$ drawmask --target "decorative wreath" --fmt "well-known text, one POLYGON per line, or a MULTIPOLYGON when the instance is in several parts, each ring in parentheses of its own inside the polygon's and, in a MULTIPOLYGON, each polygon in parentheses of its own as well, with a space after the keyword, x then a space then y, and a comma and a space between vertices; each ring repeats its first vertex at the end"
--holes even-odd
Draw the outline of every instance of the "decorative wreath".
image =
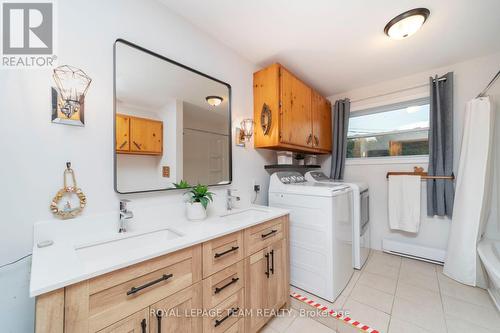
POLYGON ((86 205, 86 197, 80 188, 77 187, 74 171, 70 167, 69 161, 67 164, 67 168, 64 172, 64 187, 57 192, 51 203, 50 208, 53 214, 57 217, 63 219, 68 219, 73 218, 80 214, 86 205), (59 207, 59 203, 65 194, 72 194, 77 196, 79 200, 79 206, 74 208, 71 207, 69 200, 62 210, 59 207), (67 175, 71 175, 73 184, 73 186, 68 186, 66 181, 67 175))

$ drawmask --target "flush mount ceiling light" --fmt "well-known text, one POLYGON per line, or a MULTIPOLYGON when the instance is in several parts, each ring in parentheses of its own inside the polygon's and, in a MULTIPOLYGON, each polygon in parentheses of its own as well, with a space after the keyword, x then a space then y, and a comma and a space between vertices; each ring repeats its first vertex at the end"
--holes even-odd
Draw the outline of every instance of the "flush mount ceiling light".
POLYGON ((391 38, 399 40, 404 39, 412 35, 419 30, 429 16, 430 12, 427 8, 417 8, 405 12, 397 16, 391 20, 387 24, 384 29, 384 33, 391 38))
POLYGON ((222 97, 218 96, 207 96, 206 99, 207 103, 212 106, 214 107, 220 105, 222 103, 223 99, 222 97))

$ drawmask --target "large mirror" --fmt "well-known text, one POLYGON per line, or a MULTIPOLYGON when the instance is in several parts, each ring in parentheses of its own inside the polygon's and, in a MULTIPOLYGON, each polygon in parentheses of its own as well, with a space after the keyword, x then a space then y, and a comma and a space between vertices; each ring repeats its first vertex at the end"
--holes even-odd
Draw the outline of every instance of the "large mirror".
POLYGON ((230 124, 231 89, 229 85, 124 40, 117 40, 114 48, 115 114, 115 190, 120 193, 131 193, 175 189, 174 184, 184 180, 191 184, 225 185, 231 183, 231 147, 230 124))

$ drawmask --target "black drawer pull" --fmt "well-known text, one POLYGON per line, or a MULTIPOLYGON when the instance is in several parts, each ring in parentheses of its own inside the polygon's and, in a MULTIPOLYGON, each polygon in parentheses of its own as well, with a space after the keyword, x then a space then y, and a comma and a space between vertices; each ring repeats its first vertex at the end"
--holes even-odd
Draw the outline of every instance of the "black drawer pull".
POLYGON ((158 283, 169 279, 174 276, 172 275, 174 274, 165 274, 160 278, 158 279, 147 283, 141 286, 137 287, 133 287, 128 291, 127 292, 127 296, 131 295, 139 291, 149 287, 158 283))
POLYGON ((266 268, 265 275, 266 275, 268 279, 270 275, 269 259, 269 253, 267 253, 265 254, 266 262, 266 268))
POLYGON ((223 252, 219 253, 215 253, 214 258, 218 258, 227 254, 231 252, 235 251, 239 249, 239 246, 234 246, 229 249, 223 252))
POLYGON ((231 281, 221 287, 216 287, 214 293, 217 294, 223 290, 224 289, 235 283, 240 279, 236 277, 237 278, 232 278, 231 281))
POLYGON ((232 316, 239 311, 239 308, 233 308, 229 311, 228 315, 219 320, 215 320, 215 322, 214 327, 218 327, 220 325, 226 320, 232 316))
POLYGON ((276 233, 278 231, 276 230, 272 230, 266 234, 261 234, 261 238, 265 238, 276 233))
POLYGON ((271 266, 270 270, 271 274, 275 275, 274 274, 274 250, 271 250, 270 255, 271 253, 271 266))
POLYGON ((158 310, 156 314, 157 319, 157 323, 158 333, 161 333, 162 327, 161 329, 162 319, 162 311, 160 310, 158 310))
POLYGON ((141 331, 142 333, 146 333, 147 323, 146 324, 146 319, 143 319, 141 322, 141 331))

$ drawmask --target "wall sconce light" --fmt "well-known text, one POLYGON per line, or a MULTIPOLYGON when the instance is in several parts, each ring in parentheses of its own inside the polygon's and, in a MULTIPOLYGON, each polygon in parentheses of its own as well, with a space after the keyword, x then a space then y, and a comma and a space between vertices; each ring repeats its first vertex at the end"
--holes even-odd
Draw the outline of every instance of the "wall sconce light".
POLYGON ((241 126, 236 128, 236 145, 239 146, 244 147, 246 146, 246 142, 249 141, 253 134, 253 130, 254 124, 253 119, 245 119, 241 121, 240 125, 241 126))
POLYGON ((92 80, 83 70, 67 65, 63 65, 54 69, 53 74, 53 78, 57 87, 52 89, 52 122, 55 123, 79 126, 84 126, 84 99, 88 89, 92 80))

